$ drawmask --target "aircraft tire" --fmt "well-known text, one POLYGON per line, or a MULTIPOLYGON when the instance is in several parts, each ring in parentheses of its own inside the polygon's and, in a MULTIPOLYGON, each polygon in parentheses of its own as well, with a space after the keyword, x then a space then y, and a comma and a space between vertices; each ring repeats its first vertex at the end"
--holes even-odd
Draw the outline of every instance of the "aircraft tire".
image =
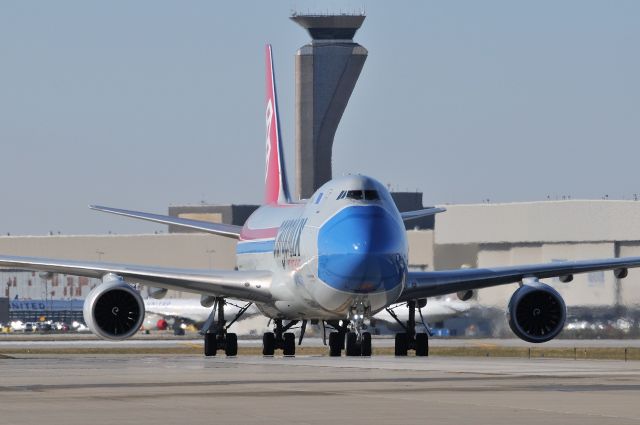
POLYGON ((329 335, 329 339, 330 357, 340 357, 342 349, 343 342, 344 340, 341 341, 340 338, 341 334, 338 332, 331 332, 329 335))
POLYGON ((227 333, 226 337, 226 341, 225 354, 228 356, 236 356, 238 347, 237 342, 237 334, 233 333, 227 333))
POLYGON ((286 333, 282 336, 284 337, 283 351, 283 355, 286 356, 295 356, 295 335, 292 333, 286 333))
POLYGON ((217 346, 216 334, 214 333, 206 333, 204 336, 204 355, 208 357, 211 356, 216 356, 217 346))
POLYGON ((371 334, 368 332, 364 332, 362 336, 361 351, 361 356, 369 357, 372 355, 371 334))
POLYGON ((407 356, 408 352, 409 339, 407 333, 397 333, 395 336, 395 356, 407 356))
POLYGON ((266 356, 273 356, 275 352, 275 334, 272 332, 267 332, 263 334, 263 355, 266 356))
POLYGON ((415 352, 416 356, 424 357, 428 356, 428 348, 429 350, 428 341, 428 335, 425 333, 416 333, 415 352))
POLYGON ((347 333, 346 354, 348 356, 361 356, 361 347, 359 343, 358 345, 357 338, 357 334, 352 332, 347 333))

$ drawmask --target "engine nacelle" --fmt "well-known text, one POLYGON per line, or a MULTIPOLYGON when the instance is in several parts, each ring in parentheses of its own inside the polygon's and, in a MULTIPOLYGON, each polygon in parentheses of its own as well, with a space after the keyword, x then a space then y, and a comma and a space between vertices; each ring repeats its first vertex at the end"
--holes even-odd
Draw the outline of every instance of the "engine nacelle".
POLYGON ((614 269, 614 276, 619 279, 623 279, 627 277, 628 275, 628 270, 629 269, 625 268, 614 269))
POLYGON ((166 288, 162 288, 150 287, 148 289, 148 294, 151 298, 158 299, 163 299, 166 295, 168 291, 166 288))
POLYGON ((526 284, 516 290, 510 300, 508 307, 508 321, 513 332, 522 340, 533 343, 543 343, 555 338, 563 329, 566 318, 566 306, 560 294, 553 288, 540 282, 526 284))
POLYGON ((122 340, 130 337, 136 333, 143 323, 145 314, 144 302, 138 292, 116 275, 108 275, 103 278, 103 283, 99 285, 90 292, 84 303, 83 310, 84 320, 91 331, 101 338, 115 340, 122 340))
POLYGON ((458 291, 457 294, 458 299, 462 301, 468 301, 475 297, 476 295, 476 291, 472 290, 468 290, 464 291, 458 291))

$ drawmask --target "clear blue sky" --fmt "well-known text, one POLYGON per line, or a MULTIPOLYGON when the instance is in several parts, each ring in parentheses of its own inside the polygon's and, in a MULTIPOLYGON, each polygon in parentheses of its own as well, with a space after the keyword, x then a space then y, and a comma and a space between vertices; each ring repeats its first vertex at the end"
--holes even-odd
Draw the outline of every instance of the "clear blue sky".
POLYGON ((0 232, 16 234, 134 232, 150 232, 164 227, 88 211, 89 202, 164 213, 170 203, 258 203, 262 196, 264 146, 263 91, 263 46, 267 41, 274 45, 282 124, 290 176, 294 175, 293 125, 294 81, 294 51, 308 41, 308 35, 287 18, 292 10, 317 12, 366 9, 367 19, 355 39, 369 50, 369 56, 338 130, 334 146, 334 176, 350 172, 369 174, 399 190, 423 190, 425 204, 536 200, 568 194, 576 198, 628 198, 640 191, 640 1, 418 1, 412 2, 292 1, 217 2, 209 1, 1 1, 0 5, 0 140, 2 148, 0 232))

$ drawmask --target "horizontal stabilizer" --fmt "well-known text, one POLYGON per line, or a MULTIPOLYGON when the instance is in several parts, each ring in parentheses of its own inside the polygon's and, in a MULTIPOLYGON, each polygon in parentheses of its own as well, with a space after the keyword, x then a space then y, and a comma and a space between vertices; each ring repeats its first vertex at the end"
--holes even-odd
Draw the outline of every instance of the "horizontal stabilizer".
POLYGON ((222 236, 234 238, 239 238, 242 227, 240 226, 196 220, 187 219, 175 217, 127 210, 94 205, 90 205, 89 208, 95 210, 124 216, 159 223, 178 226, 197 230, 222 236))
POLYGON ((429 208, 418 210, 403 212, 401 214, 402 219, 405 221, 422 217, 434 215, 438 213, 444 212, 447 210, 444 208, 437 208, 429 208))

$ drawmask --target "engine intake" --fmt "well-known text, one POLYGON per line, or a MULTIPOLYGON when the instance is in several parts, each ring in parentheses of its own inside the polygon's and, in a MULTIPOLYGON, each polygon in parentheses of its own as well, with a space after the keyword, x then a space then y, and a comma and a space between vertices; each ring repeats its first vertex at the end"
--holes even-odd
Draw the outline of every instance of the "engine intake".
POLYGON ((130 337, 136 333, 143 323, 145 314, 144 303, 139 293, 117 275, 106 275, 102 284, 93 289, 86 298, 83 309, 84 318, 87 325, 92 332, 101 338, 115 340, 122 340, 130 337))
POLYGON ((543 343, 555 338, 563 329, 566 318, 566 307, 564 301, 558 292, 548 285, 538 282, 527 284, 517 289, 510 299, 508 310, 508 319, 510 328, 522 340, 533 343, 543 343))

